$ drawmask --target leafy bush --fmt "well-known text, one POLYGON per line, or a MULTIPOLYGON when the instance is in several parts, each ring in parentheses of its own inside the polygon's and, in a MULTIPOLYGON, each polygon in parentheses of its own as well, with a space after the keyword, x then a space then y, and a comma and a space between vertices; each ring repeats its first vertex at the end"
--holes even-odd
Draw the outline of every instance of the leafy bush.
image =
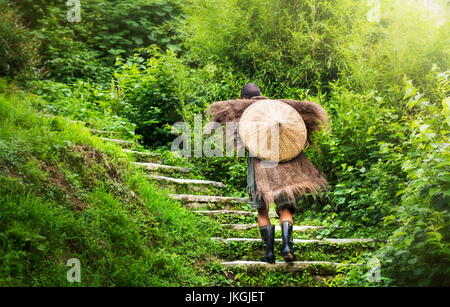
POLYGON ((118 113, 121 108, 121 102, 119 98, 120 93, 113 82, 110 87, 104 88, 85 81, 79 81, 71 86, 53 81, 48 80, 46 81, 35 81, 28 83, 35 93, 41 96, 44 100, 37 101, 35 105, 38 109, 47 113, 64 116, 71 119, 86 122, 90 127, 102 130, 113 131, 121 135, 125 138, 135 136, 134 132, 135 126, 126 118, 121 117, 118 113))
POLYGON ((152 146, 165 145, 175 138, 171 133, 171 125, 179 121, 185 121, 192 125, 195 114, 202 114, 208 104, 216 99, 230 97, 235 99, 241 85, 238 80, 239 76, 233 76, 233 73, 226 68, 213 65, 206 65, 202 67, 192 68, 188 66, 170 50, 162 54, 155 46, 144 50, 124 62, 117 62, 120 66, 115 75, 119 86, 123 94, 121 98, 124 106, 122 114, 128 118, 137 125, 136 132, 142 135, 145 144, 152 146))
MULTIPOLYGON (((397 285, 441 286, 448 285, 450 280, 450 251, 449 247, 450 235, 450 217, 448 205, 450 201, 450 148, 447 143, 450 129, 449 98, 443 98, 440 104, 430 101, 419 92, 412 84, 408 81, 404 98, 407 103, 408 113, 415 115, 410 123, 412 132, 405 141, 404 146, 411 149, 403 153, 401 161, 401 170, 407 174, 407 181, 403 183, 397 194, 401 196, 401 202, 393 208, 391 214, 384 218, 386 224, 394 224, 399 226, 389 239, 385 246, 377 253, 384 261, 386 271, 397 285)), ((439 75, 441 87, 448 92, 449 72, 439 75)))
POLYGON ((188 50, 188 56, 193 62, 205 63, 211 61, 221 63, 232 63, 236 70, 256 79, 261 79, 270 92, 279 92, 281 88, 297 87, 314 89, 318 90, 321 84, 337 77, 337 55, 332 52, 334 21, 333 17, 339 14, 332 5, 332 1, 249 1, 223 0, 221 1, 195 1, 186 7, 187 15, 184 29, 185 41, 188 50))
POLYGON ((81 23, 68 23, 66 16, 69 9, 64 1, 42 1, 18 0, 11 4, 18 8, 28 26, 33 29, 42 41, 40 52, 44 60, 44 67, 42 72, 48 77, 61 81, 67 81, 72 82, 81 78, 99 82, 108 82, 112 73, 110 68, 114 63, 116 57, 120 55, 125 56, 130 55, 135 48, 145 47, 151 44, 156 44, 164 48, 179 50, 178 41, 176 37, 175 21, 180 13, 178 1, 174 0, 146 1, 147 0, 132 1, 120 0, 114 1, 98 0, 81 2, 81 23))
POLYGON ((39 58, 38 59, 37 49, 39 45, 36 37, 29 33, 27 29, 22 25, 19 16, 16 11, 10 8, 2 1, 0 1, 0 77, 16 78, 14 77, 23 78, 33 76, 35 67, 37 66, 39 58))
POLYGON ((424 77, 435 63, 444 70, 448 69, 449 57, 446 48, 449 23, 445 21, 447 13, 444 1, 439 2, 442 6, 438 14, 431 12, 423 1, 381 1, 380 23, 368 22, 367 16, 371 8, 365 0, 321 1, 239 1, 235 0, 199 1, 193 0, 186 7, 187 16, 183 29, 188 58, 195 63, 232 63, 235 70, 262 81, 269 93, 287 97, 289 87, 309 89, 314 94, 327 92, 328 82, 335 81, 338 77, 363 90, 380 90, 388 91, 394 100, 402 97, 391 94, 401 94, 403 74, 406 74, 420 85, 425 86, 424 77))
POLYGON ((368 91, 375 90, 388 92, 392 101, 400 100, 403 95, 403 79, 405 75, 415 81, 421 88, 425 88, 427 81, 426 77, 434 64, 447 71, 450 58, 445 46, 450 24, 445 21, 448 17, 448 12, 445 8, 447 4, 443 1, 433 1, 434 5, 440 4, 439 9, 434 10, 427 1, 405 0, 393 1, 381 0, 380 23, 368 22, 366 16, 369 9, 366 5, 367 1, 361 1, 355 6, 355 1, 338 1, 337 10, 341 12, 348 12, 345 16, 351 16, 342 27, 348 27, 348 31, 340 31, 336 32, 338 39, 336 51, 340 56, 342 63, 339 68, 343 76, 347 76, 347 80, 361 89, 368 91))

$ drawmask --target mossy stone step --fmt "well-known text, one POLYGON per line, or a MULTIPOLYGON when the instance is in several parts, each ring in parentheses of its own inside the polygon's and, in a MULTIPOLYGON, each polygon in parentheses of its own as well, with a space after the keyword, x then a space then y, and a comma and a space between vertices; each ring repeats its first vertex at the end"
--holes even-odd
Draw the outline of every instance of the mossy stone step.
POLYGON ((198 202, 213 203, 234 202, 242 203, 246 203, 250 200, 247 198, 232 197, 220 196, 198 195, 180 194, 172 194, 171 197, 178 200, 186 202, 198 202))
MULTIPOLYGON (((197 213, 206 215, 215 220, 220 224, 233 224, 256 223, 257 213, 256 211, 237 210, 221 209, 215 209, 213 210, 198 210, 192 211, 197 213)), ((274 218, 276 215, 273 211, 268 214, 274 218)))
MULTIPOLYGON (((256 223, 252 224, 227 224, 221 224, 221 227, 214 232, 213 236, 221 237, 252 238, 261 238, 259 227, 256 223)), ((300 225, 293 225, 293 239, 319 239, 322 230, 327 228, 322 226, 300 225)), ((276 237, 281 237, 281 227, 275 224, 276 237)))
MULTIPOLYGON (((333 238, 327 239, 293 239, 293 243, 307 244, 311 243, 326 244, 335 244, 339 245, 342 244, 363 243, 367 243, 374 242, 374 239, 358 238, 339 239, 333 238)), ((251 238, 224 238, 214 237, 211 239, 226 242, 231 242, 235 241, 242 242, 261 242, 261 239, 251 238)), ((275 242, 280 242, 283 240, 276 237, 275 242)))
POLYGON ((155 175, 165 175, 178 176, 176 177, 182 176, 186 176, 186 174, 191 172, 193 170, 190 168, 182 167, 166 165, 161 164, 157 163, 141 162, 134 162, 133 164, 138 167, 143 168, 147 173, 155 175))
MULTIPOLYGON (((294 239, 294 251, 298 258, 304 261, 350 261, 356 257, 361 256, 367 252, 375 249, 377 245, 373 240, 367 239, 325 239, 321 240, 315 239, 294 239)), ((230 238, 226 239, 214 237, 211 239, 218 243, 215 252, 217 257, 224 260, 254 260, 259 259, 264 255, 263 246, 263 241, 259 238, 230 238)), ((281 254, 277 252, 281 249, 282 240, 278 238, 275 241, 276 260, 282 260, 281 254)))
POLYGON ((253 261, 239 260, 235 261, 220 262, 226 268, 244 268, 251 271, 262 271, 260 270, 269 271, 292 272, 302 272, 306 271, 316 273, 314 274, 326 275, 335 274, 338 267, 347 266, 351 266, 356 265, 351 263, 347 264, 327 261, 296 261, 288 263, 280 261, 278 261, 273 264, 268 263, 259 261, 253 261))
MULTIPOLYGON (((192 212, 194 212, 203 214, 211 216, 220 215, 230 215, 247 216, 256 217, 257 213, 253 211, 235 210, 229 210, 223 209, 225 210, 197 210, 192 212)), ((269 216, 272 217, 276 217, 276 213, 274 212, 269 212, 269 216)))
POLYGON ((103 137, 99 138, 106 142, 114 143, 124 148, 130 148, 134 146, 134 142, 129 141, 120 139, 116 139, 110 138, 103 137))
POLYGON ((250 209, 249 198, 234 197, 218 196, 201 195, 179 194, 171 194, 170 197, 183 203, 186 207, 190 208, 194 208, 215 209, 250 209))
MULTIPOLYGON (((258 226, 258 224, 254 223, 252 224, 221 224, 224 228, 238 230, 247 230, 255 228, 259 227, 258 226)), ((293 231, 298 231, 302 232, 310 230, 315 230, 327 228, 323 226, 301 225, 294 225, 293 227, 293 231)), ((275 230, 277 231, 281 231, 281 227, 279 226, 275 226, 275 230)))
POLYGON ((226 186, 221 182, 212 181, 208 180, 175 178, 171 177, 156 175, 147 175, 147 177, 150 181, 154 181, 162 187, 167 189, 171 192, 184 193, 215 194, 213 195, 220 193, 226 186))
POLYGON ((135 164, 137 166, 142 167, 148 170, 158 170, 162 169, 173 170, 186 173, 192 171, 192 169, 190 168, 174 166, 160 164, 156 163, 139 162, 135 162, 132 164, 135 164))
POLYGON ((94 129, 90 128, 92 129, 89 129, 90 133, 92 134, 99 135, 116 136, 118 135, 118 133, 114 131, 110 131, 94 129))
POLYGON ((122 151, 127 153, 133 156, 133 157, 137 162, 152 163, 162 163, 162 158, 160 154, 159 153, 149 152, 144 152, 136 151, 128 149, 122 149, 122 151))
POLYGON ((225 281, 222 285, 225 286, 250 287, 309 287, 326 286, 325 280, 329 281, 335 278, 341 278, 342 273, 353 265, 349 264, 329 261, 300 261, 289 264, 278 260, 275 264, 268 264, 264 262, 256 261, 247 261, 237 260, 239 261, 224 262, 211 268, 211 274, 219 274, 223 276, 225 281))

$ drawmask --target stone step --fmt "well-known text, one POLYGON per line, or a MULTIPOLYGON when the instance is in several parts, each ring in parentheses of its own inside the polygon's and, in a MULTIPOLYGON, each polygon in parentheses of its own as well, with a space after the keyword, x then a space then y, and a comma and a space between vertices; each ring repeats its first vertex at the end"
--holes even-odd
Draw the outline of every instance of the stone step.
POLYGON ((160 157, 162 156, 158 153, 152 152, 143 152, 126 149, 123 149, 124 152, 130 153, 142 156, 151 156, 160 157))
POLYGON ((182 179, 163 176, 155 175, 148 175, 147 177, 152 180, 161 181, 161 182, 178 184, 183 185, 198 185, 211 186, 219 188, 225 188, 226 186, 221 182, 211 181, 207 180, 193 179, 182 179))
POLYGON ((226 203, 230 202, 243 203, 248 203, 249 199, 247 198, 232 197, 218 196, 199 195, 179 194, 171 194, 170 197, 177 200, 188 203, 226 203))
POLYGON ((78 125, 86 126, 87 124, 86 122, 77 120, 70 120, 69 118, 69 121, 75 124, 80 124, 78 125))
POLYGON ((250 200, 249 199, 245 197, 236 197, 218 196, 200 195, 178 194, 171 194, 170 197, 177 200, 188 202, 209 203, 219 203, 233 201, 239 203, 246 203, 250 200))
POLYGON ((314 271, 318 271, 324 273, 335 273, 337 268, 341 266, 352 266, 356 264, 346 264, 334 262, 324 261, 296 261, 288 263, 284 262, 278 261, 273 264, 268 263, 259 261, 245 261, 239 260, 237 261, 221 262, 222 265, 227 268, 244 268, 250 270, 278 271, 287 272, 314 271))
POLYGON ((90 128, 92 129, 89 129, 89 130, 91 134, 100 135, 106 135, 113 136, 118 135, 118 133, 114 131, 110 131, 94 129, 90 128))
POLYGON ((160 154, 159 153, 149 152, 144 152, 136 151, 124 148, 122 151, 132 155, 138 162, 158 163, 162 163, 162 158, 160 154))
POLYGON ((213 209, 244 210, 250 208, 249 200, 248 198, 240 197, 213 196, 203 195, 179 194, 173 194, 169 196, 175 200, 177 200, 184 204, 185 207, 192 209, 202 209, 204 210, 213 209))
POLYGON ((162 188, 166 189, 171 193, 177 192, 181 193, 192 194, 220 194, 226 186, 223 183, 214 181, 207 180, 193 179, 188 179, 176 178, 158 175, 146 175, 149 180, 153 181, 162 188))
MULTIPOLYGON (((197 211, 193 211, 193 212, 210 216, 217 215, 225 214, 230 215, 252 216, 256 216, 257 214, 256 212, 240 210, 195 210, 197 211)), ((269 217, 275 217, 277 216, 275 212, 269 212, 269 217)))
MULTIPOLYGON (((256 224, 221 224, 224 228, 238 230, 246 230, 256 228, 259 226, 255 223, 256 224)), ((293 231, 297 231, 302 232, 310 230, 315 230, 327 228, 323 226, 297 225, 294 225, 293 227, 293 231)), ((281 231, 281 227, 279 226, 275 226, 275 230, 277 231, 281 231)))
POLYGON ((40 112, 39 114, 44 117, 49 118, 65 118, 63 119, 74 124, 78 124, 81 125, 86 126, 87 123, 82 121, 70 119, 69 118, 58 115, 46 113, 42 113, 40 112))
POLYGON ((190 172, 193 170, 190 168, 173 166, 160 164, 156 163, 142 162, 134 162, 133 164, 139 167, 145 168, 146 170, 153 171, 170 171, 186 173, 190 172))
POLYGON ((223 183, 214 181, 206 180, 195 179, 177 178, 179 174, 150 174, 146 176, 148 180, 152 182, 159 187, 166 190, 170 193, 174 194, 177 193, 184 194, 219 195, 224 192, 226 187, 223 183))
POLYGON ((125 140, 117 139, 108 138, 104 137, 99 138, 106 142, 109 142, 114 143, 123 147, 124 147, 128 148, 133 146, 134 144, 133 142, 125 140))
MULTIPOLYGON (((320 239, 322 240, 314 239, 293 239, 293 243, 304 244, 309 244, 313 243, 318 244, 334 244, 339 245, 343 244, 362 243, 369 243, 375 241, 372 239, 361 238, 341 239, 330 238, 328 239, 320 239)), ((226 238, 212 237, 211 239, 227 243, 230 242, 261 242, 261 239, 257 238, 226 238)), ((282 242, 282 239, 276 237, 275 242, 282 242)))
MULTIPOLYGON (((377 243, 370 239, 300 239, 294 238, 293 243, 294 252, 301 261, 326 261, 343 262, 350 261, 376 249, 377 243)), ((210 239, 218 244, 216 251, 216 256, 224 261, 248 260, 246 261, 259 260, 264 254, 263 241, 259 238, 255 237, 251 238, 236 238, 213 237, 210 239)), ((275 247, 274 245, 276 260, 283 261, 282 256, 279 252, 282 245, 282 240, 278 235, 275 239, 275 247)))

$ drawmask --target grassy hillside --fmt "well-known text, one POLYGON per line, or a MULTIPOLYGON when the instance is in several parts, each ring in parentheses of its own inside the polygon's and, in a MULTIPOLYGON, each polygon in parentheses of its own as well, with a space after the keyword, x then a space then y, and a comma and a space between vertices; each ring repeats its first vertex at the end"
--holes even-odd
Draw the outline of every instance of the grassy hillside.
POLYGON ((194 216, 147 182, 141 172, 131 166, 129 158, 115 145, 106 145, 81 125, 62 118, 45 116, 36 112, 32 106, 39 98, 22 93, 10 94, 3 93, 0 97, 0 196, 0 284, 12 286, 66 286, 67 259, 75 257, 81 260, 82 285, 137 286, 203 285, 209 280, 197 263, 208 257, 211 243, 206 235, 212 223, 199 216, 194 216))

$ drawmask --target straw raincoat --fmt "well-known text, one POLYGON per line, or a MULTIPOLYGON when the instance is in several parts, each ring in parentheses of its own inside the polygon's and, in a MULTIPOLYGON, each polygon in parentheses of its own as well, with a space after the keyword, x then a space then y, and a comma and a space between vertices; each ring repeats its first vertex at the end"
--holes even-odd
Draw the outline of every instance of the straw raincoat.
MULTIPOLYGON (((295 203, 296 200, 303 195, 309 193, 315 194, 322 190, 326 189, 328 184, 325 178, 314 166, 303 152, 295 158, 286 162, 279 163, 274 167, 270 168, 266 168, 261 165, 261 161, 253 156, 254 174, 257 188, 256 197, 262 200, 267 207, 271 202, 281 203, 295 203)), ((240 99, 214 102, 206 111, 212 116, 212 120, 221 124, 232 122, 238 123, 245 109, 256 101, 269 98, 261 96, 257 96, 250 99, 240 99)), ((327 113, 321 106, 313 102, 277 99, 290 105, 301 115, 307 129, 308 141, 311 145, 310 137, 312 132, 316 131, 327 125, 327 113)), ((236 130, 234 137, 238 141, 234 144, 241 144, 238 133, 236 130)))

